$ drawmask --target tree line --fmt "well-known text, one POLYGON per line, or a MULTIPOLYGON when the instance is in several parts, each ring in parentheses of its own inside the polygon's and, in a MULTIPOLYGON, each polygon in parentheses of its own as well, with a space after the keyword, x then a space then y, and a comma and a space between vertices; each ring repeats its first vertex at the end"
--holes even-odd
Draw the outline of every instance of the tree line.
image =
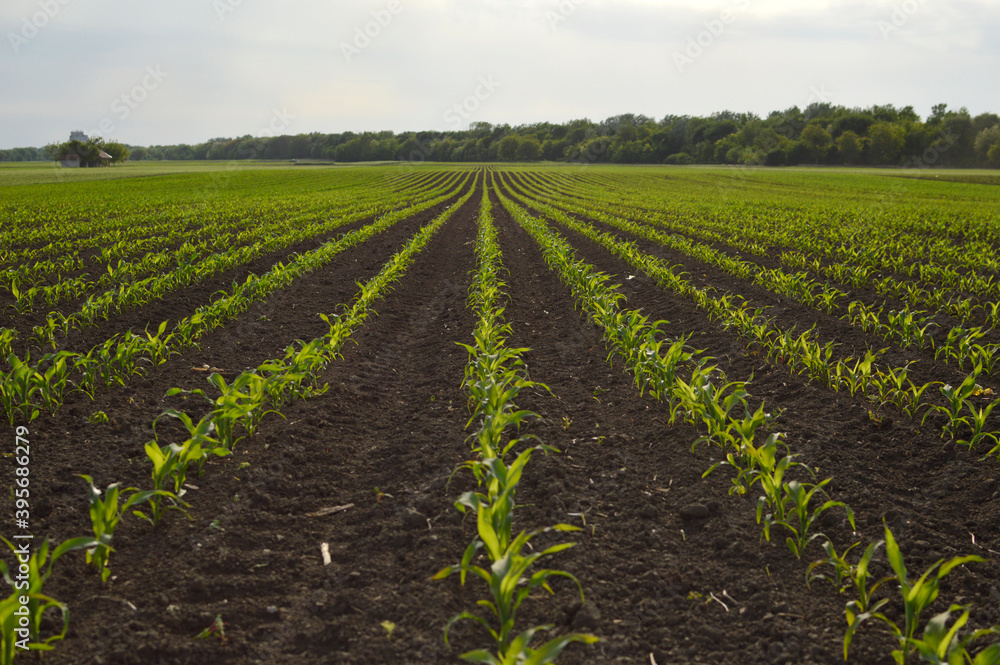
POLYGON ((0 150, 0 161, 14 162, 31 161, 62 161, 71 156, 78 158, 81 167, 96 166, 101 165, 104 160, 100 156, 101 151, 110 156, 109 160, 112 164, 124 162, 130 157, 130 148, 122 143, 106 141, 100 137, 91 137, 86 142, 74 139, 60 144, 53 143, 41 148, 20 148, 5 150, 0 150))
MULTIPOLYGON (((319 133, 265 137, 214 138, 201 144, 131 147, 131 160, 179 160, 306 159, 342 162, 385 161, 494 162, 560 161, 635 164, 738 164, 778 166, 807 164, 924 167, 1000 167, 1000 116, 989 112, 972 117, 967 109, 951 110, 944 104, 936 105, 924 120, 910 106, 899 108, 889 105, 853 108, 815 102, 804 109, 794 107, 761 117, 751 113, 719 112, 707 117, 670 115, 658 120, 643 115, 623 114, 598 122, 582 119, 559 124, 541 123, 515 126, 477 122, 464 131, 376 132, 327 134, 319 133)), ((15 160, 34 149, 0 150, 0 160, 15 160)), ((40 159, 52 155, 42 148, 40 159)))

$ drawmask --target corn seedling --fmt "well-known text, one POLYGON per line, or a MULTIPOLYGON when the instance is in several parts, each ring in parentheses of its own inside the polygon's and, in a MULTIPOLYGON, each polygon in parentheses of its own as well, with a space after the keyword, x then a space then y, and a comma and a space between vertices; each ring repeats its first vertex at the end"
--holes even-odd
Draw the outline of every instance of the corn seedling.
MULTIPOLYGON (((757 428, 767 422, 768 418, 761 406, 753 415, 749 415, 741 421, 733 421, 731 428, 739 436, 730 436, 730 448, 726 453, 726 459, 713 465, 701 475, 705 478, 720 466, 731 466, 737 474, 731 479, 732 485, 729 489, 729 494, 744 495, 748 493, 756 477, 761 461, 762 450, 754 445, 754 433, 757 428)), ((778 434, 771 434, 763 446, 775 446, 778 439, 778 434)))
POLYGON ((173 353, 179 353, 171 347, 171 342, 176 333, 165 335, 168 322, 164 321, 159 325, 156 336, 150 333, 147 326, 145 332, 146 338, 143 342, 146 351, 155 366, 165 363, 173 353))
POLYGON ((794 461, 794 456, 789 453, 787 443, 781 440, 781 435, 775 433, 770 436, 764 445, 757 449, 755 458, 757 468, 752 471, 753 476, 750 485, 759 484, 764 494, 757 499, 756 518, 758 524, 765 523, 764 537, 769 538, 769 524, 778 521, 785 521, 787 505, 784 492, 785 476, 790 468, 801 467, 810 472, 809 467, 794 461), (772 511, 765 520, 764 511, 765 507, 772 511), (779 458, 778 445, 784 449, 784 453, 779 458))
POLYGON ((220 374, 214 372, 208 376, 208 381, 222 394, 214 400, 201 389, 187 391, 177 388, 170 389, 167 393, 167 397, 179 394, 191 394, 200 396, 212 406, 211 421, 214 426, 219 445, 226 451, 232 451, 236 443, 244 437, 236 437, 237 426, 243 424, 248 436, 252 434, 263 417, 269 413, 279 413, 274 410, 264 410, 263 405, 267 395, 265 388, 266 380, 254 372, 243 372, 229 385, 220 374))
POLYGON ((965 404, 977 391, 981 390, 976 381, 981 372, 981 367, 977 366, 957 387, 947 384, 941 387, 940 391, 947 401, 947 406, 933 405, 924 417, 924 421, 932 413, 941 412, 947 416, 948 421, 943 428, 943 436, 949 436, 954 437, 960 425, 968 425, 968 418, 962 415, 965 404))
POLYGON ((999 443, 996 433, 986 431, 986 422, 994 408, 1000 403, 1000 398, 981 408, 977 408, 969 402, 966 402, 966 407, 969 414, 965 419, 965 423, 968 427, 970 431, 969 440, 958 440, 956 443, 966 445, 971 449, 976 446, 982 441, 988 438, 992 438, 995 445, 999 443))
POLYGON ((895 580, 895 576, 887 576, 869 586, 871 578, 869 570, 874 553, 883 545, 884 541, 873 542, 867 546, 856 564, 851 564, 847 555, 861 543, 855 543, 848 547, 842 554, 838 554, 832 542, 828 540, 822 544, 827 556, 811 563, 807 570, 807 584, 817 579, 830 581, 841 594, 852 589, 856 598, 847 604, 847 615, 849 625, 853 620, 853 616, 865 612, 876 611, 889 601, 885 598, 872 605, 872 597, 879 587, 888 582, 895 580), (833 574, 814 573, 817 567, 827 565, 833 568, 833 574))
POLYGON ((926 623, 923 640, 913 639, 911 643, 923 661, 937 665, 967 664, 980 665, 1000 665, 1000 642, 990 645, 974 656, 970 652, 970 644, 976 640, 991 635, 1000 634, 1000 627, 995 626, 990 628, 971 631, 959 638, 959 631, 967 624, 971 607, 952 604, 947 611, 937 614, 926 623), (955 619, 949 628, 948 622, 955 619), (954 613, 959 613, 958 618, 954 617, 954 613))
POLYGON ((927 347, 933 347, 933 339, 929 330, 938 325, 928 321, 928 317, 921 317, 927 312, 902 310, 898 311, 892 310, 886 314, 887 325, 885 327, 890 337, 898 341, 905 347, 916 347, 920 349, 927 347))
POLYGON ((87 563, 92 565, 100 572, 102 583, 106 582, 111 572, 108 566, 108 560, 112 551, 111 542, 118 524, 125 513, 130 509, 140 505, 155 495, 169 495, 169 493, 158 491, 140 491, 135 488, 121 489, 118 482, 108 486, 102 499, 100 490, 96 488, 91 477, 86 475, 80 475, 88 484, 89 511, 94 535, 93 545, 87 548, 87 563))
POLYGON ((930 382, 921 386, 918 386, 910 382, 909 390, 902 396, 906 399, 902 399, 901 409, 908 417, 915 418, 919 411, 930 406, 928 403, 920 402, 923 395, 930 387, 941 384, 938 382, 930 382))
POLYGON ((156 439, 146 443, 145 450, 153 466, 152 477, 155 493, 148 497, 149 514, 136 510, 134 514, 156 525, 162 516, 161 498, 169 499, 172 507, 183 511, 186 505, 181 498, 186 493, 183 488, 188 468, 192 464, 202 464, 206 455, 211 454, 222 456, 228 454, 211 435, 215 429, 209 414, 195 424, 187 414, 173 410, 167 410, 154 421, 154 435, 160 418, 167 416, 179 419, 188 431, 189 438, 181 444, 169 444, 161 447, 156 439))
POLYGON ((523 531, 502 550, 500 541, 490 525, 487 517, 481 516, 478 521, 480 538, 469 545, 460 564, 443 569, 433 579, 443 579, 458 572, 464 581, 469 573, 482 579, 489 587, 492 600, 482 600, 478 603, 488 609, 496 622, 497 628, 493 628, 489 620, 470 612, 462 612, 451 619, 445 630, 446 644, 451 627, 461 620, 470 620, 482 626, 493 639, 496 653, 480 650, 471 651, 461 655, 465 661, 498 665, 513 665, 517 663, 533 663, 541 665, 553 662, 567 645, 573 642, 596 643, 597 637, 590 635, 574 633, 553 639, 536 648, 529 645, 539 630, 549 630, 551 626, 538 626, 515 634, 515 623, 518 609, 533 590, 541 588, 554 594, 549 582, 556 577, 566 577, 576 583, 583 601, 583 591, 578 580, 568 572, 551 569, 542 569, 529 572, 537 561, 572 547, 574 543, 557 544, 525 556, 524 551, 533 537, 549 531, 575 531, 579 528, 563 524, 529 533, 523 531), (489 569, 473 564, 476 553, 485 546, 492 564, 489 569))
POLYGON ((852 397, 857 393, 865 394, 873 381, 873 362, 888 349, 883 349, 876 352, 870 350, 866 351, 865 358, 857 359, 852 366, 844 361, 838 361, 834 371, 834 379, 837 385, 846 386, 852 397))
POLYGON ((29 556, 27 550, 14 544, 5 538, 0 537, 11 551, 18 563, 14 571, 8 569, 6 562, 0 560, 0 572, 14 592, 0 603, 0 665, 11 665, 18 650, 48 651, 53 649, 53 643, 63 639, 68 629, 69 610, 66 605, 44 594, 43 587, 51 575, 54 564, 63 555, 68 552, 93 546, 94 542, 91 538, 76 538, 65 541, 53 550, 47 538, 37 549, 33 548, 29 556), (57 609, 61 616, 61 631, 47 637, 42 637, 42 624, 43 616, 48 609, 57 609))
POLYGON ((76 354, 64 351, 42 357, 39 366, 49 362, 49 367, 42 374, 35 370, 34 377, 38 389, 37 391, 42 404, 53 414, 62 404, 68 383, 71 367, 68 360, 76 356, 76 354))
POLYGON ((12 354, 6 359, 12 370, 0 378, 0 400, 7 413, 12 427, 18 414, 27 422, 33 421, 39 414, 39 410, 34 407, 33 398, 38 390, 38 373, 30 364, 30 354, 26 356, 24 362, 12 354))
POLYGON ((0 358, 7 358, 12 352, 12 344, 16 337, 16 331, 8 328, 0 328, 0 358))
MULTIPOLYGON (((921 648, 920 640, 915 637, 919 625, 922 611, 935 601, 939 594, 941 580, 955 568, 966 563, 985 561, 982 557, 974 555, 955 557, 947 561, 940 559, 932 565, 916 580, 910 578, 899 547, 887 524, 884 528, 887 558, 895 574, 894 580, 898 582, 905 615, 903 627, 876 610, 882 602, 866 611, 856 611, 848 604, 847 616, 849 625, 844 642, 845 661, 847 659, 849 646, 858 627, 864 622, 873 618, 883 623, 897 639, 899 647, 891 653, 897 665, 904 665, 913 651, 919 651, 922 655, 936 653, 938 648, 944 647, 946 653, 962 643, 954 643, 954 635, 946 637, 947 631, 942 632, 941 628, 955 608, 935 617, 937 623, 930 629, 929 640, 925 639, 921 648)), ((955 662, 972 662, 961 660, 962 654, 956 651, 958 658, 955 662)), ((964 621, 953 626, 955 632, 963 625, 964 621)), ((950 661, 938 659, 929 662, 945 663, 950 661)))
POLYGON ((792 534, 786 538, 786 544, 797 559, 801 559, 807 545, 819 536, 829 541, 823 533, 811 533, 812 524, 826 511, 835 507, 842 507, 846 510, 848 519, 852 527, 855 527, 853 512, 845 503, 828 499, 815 509, 809 509, 814 496, 818 493, 823 497, 827 496, 824 488, 832 479, 827 479, 816 483, 804 483, 794 480, 784 483, 782 487, 784 494, 782 500, 787 505, 778 512, 785 514, 785 519, 775 520, 770 524, 765 520, 764 534, 767 535, 771 524, 783 526, 792 534))
POLYGON ((225 624, 222 618, 221 614, 217 614, 215 618, 211 624, 197 635, 196 634, 196 639, 208 639, 214 637, 225 643, 227 639, 225 632, 225 624))

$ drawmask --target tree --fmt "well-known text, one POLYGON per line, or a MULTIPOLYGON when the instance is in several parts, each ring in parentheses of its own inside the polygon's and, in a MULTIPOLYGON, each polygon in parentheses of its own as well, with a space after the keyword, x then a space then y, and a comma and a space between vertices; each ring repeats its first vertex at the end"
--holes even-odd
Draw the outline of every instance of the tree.
POLYGON ((127 146, 117 142, 109 142, 104 145, 103 149, 107 154, 111 155, 112 160, 112 164, 121 163, 129 159, 131 152, 127 146))
POLYGON ((537 138, 533 136, 529 136, 522 139, 519 143, 517 149, 517 159, 520 161, 538 161, 541 159, 542 149, 541 144, 537 138))
POLYGON ((869 128, 874 123, 874 119, 867 113, 852 112, 838 117, 832 124, 831 133, 834 137, 838 137, 847 131, 853 131, 857 137, 864 136, 869 128))
POLYGON ((818 163, 820 159, 824 158, 832 145, 832 138, 829 132, 828 132, 816 123, 811 123, 803 129, 800 140, 806 149, 809 155, 818 163))
POLYGON ((498 149, 497 156, 502 161, 511 162, 517 159, 519 145, 520 143, 519 138, 513 134, 509 134, 498 141, 498 149))
POLYGON ((847 130, 842 133, 836 141, 836 144, 838 153, 845 164, 854 164, 860 156, 862 151, 862 145, 860 137, 853 131, 847 130))
POLYGON ((1000 166, 1000 124, 996 124, 991 127, 980 132, 975 139, 975 150, 977 157, 993 166, 1000 166))
POLYGON ((1000 116, 993 113, 984 113, 977 116, 973 119, 973 125, 977 134, 982 131, 1000 123, 1000 116))
POLYGON ((949 112, 943 123, 943 135, 940 139, 939 150, 942 154, 945 164, 955 166, 971 166, 974 160, 974 144, 976 137, 973 121, 967 109, 963 107, 957 112, 949 112))
POLYGON ((63 161, 72 156, 78 157, 80 167, 97 166, 101 164, 100 150, 104 147, 102 138, 93 138, 85 143, 78 140, 72 140, 62 144, 46 146, 46 154, 55 161, 63 161))
POLYGON ((941 103, 943 104, 937 104, 932 106, 932 112, 927 121, 927 125, 935 125, 940 123, 944 118, 947 112, 947 104, 941 103))
POLYGON ((879 122, 870 127, 868 148, 870 164, 883 165, 895 164, 898 160, 901 151, 904 145, 904 138, 902 130, 895 125, 887 122, 879 122))

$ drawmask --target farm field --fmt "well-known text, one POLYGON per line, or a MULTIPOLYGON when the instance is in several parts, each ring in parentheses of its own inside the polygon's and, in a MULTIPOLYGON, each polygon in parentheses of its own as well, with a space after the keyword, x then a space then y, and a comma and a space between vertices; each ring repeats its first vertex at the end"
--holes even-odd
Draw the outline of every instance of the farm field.
MULTIPOLYGON (((0 382, 10 520, 1 535, 29 534, 37 557, 44 539, 79 546, 60 554, 39 592, 68 607, 68 631, 42 659, 48 663, 448 663, 473 650, 509 649, 520 632, 541 625, 530 646, 548 645, 560 663, 824 663, 850 662, 915 662, 930 619, 961 627, 949 646, 1000 658, 1000 634, 971 634, 1000 624, 1000 410, 1000 206, 1000 178, 987 172, 840 170, 493 165, 176 167, 168 163, 59 175, 38 167, 0 168, 0 382), (501 626, 478 601, 492 597, 483 579, 507 570, 506 589, 531 589, 523 603, 493 598, 512 622, 498 639, 462 612, 477 613, 496 631, 501 626), (930 568, 926 608, 902 596, 930 568), (14 528, 17 509, 30 512, 29 526, 14 528)), ((60 635, 60 607, 52 606, 33 623, 33 641, 60 635)), ((6 647, 17 606, 16 593, 0 609, 6 647)))

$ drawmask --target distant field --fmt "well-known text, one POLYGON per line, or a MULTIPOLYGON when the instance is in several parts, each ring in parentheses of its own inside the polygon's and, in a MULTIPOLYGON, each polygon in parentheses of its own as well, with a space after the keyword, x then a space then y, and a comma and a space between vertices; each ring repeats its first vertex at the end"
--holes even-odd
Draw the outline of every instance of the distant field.
MULTIPOLYGON (((302 165, 262 162, 139 162, 97 170, 0 163, 0 414, 30 446, 30 529, 35 547, 93 533, 85 473, 108 498, 108 485, 162 491, 122 514, 120 527, 92 550, 64 553, 43 588, 72 612, 68 632, 46 663, 439 663, 498 645, 480 625, 465 619, 442 631, 459 612, 477 612, 496 628, 480 601, 491 597, 480 577, 431 579, 464 560, 490 576, 518 557, 549 550, 511 589, 525 589, 536 569, 558 570, 518 608, 514 633, 545 624, 532 645, 567 635, 560 663, 843 663, 846 604, 858 595, 807 574, 848 575, 867 546, 895 536, 875 550, 872 582, 899 573, 885 553, 900 554, 912 579, 944 557, 979 555, 948 573, 919 626, 954 603, 970 607, 970 627, 1000 625, 1000 395, 1000 187, 996 171, 438 164, 302 165), (823 544, 839 553, 859 542, 838 570, 823 544), (538 531, 528 547, 514 538, 538 531)), ((885 663, 897 643, 885 626, 907 616, 895 580, 874 593, 886 618, 861 624, 850 647, 850 663, 885 663)), ((57 610, 48 610, 38 640, 58 633, 57 610)))

